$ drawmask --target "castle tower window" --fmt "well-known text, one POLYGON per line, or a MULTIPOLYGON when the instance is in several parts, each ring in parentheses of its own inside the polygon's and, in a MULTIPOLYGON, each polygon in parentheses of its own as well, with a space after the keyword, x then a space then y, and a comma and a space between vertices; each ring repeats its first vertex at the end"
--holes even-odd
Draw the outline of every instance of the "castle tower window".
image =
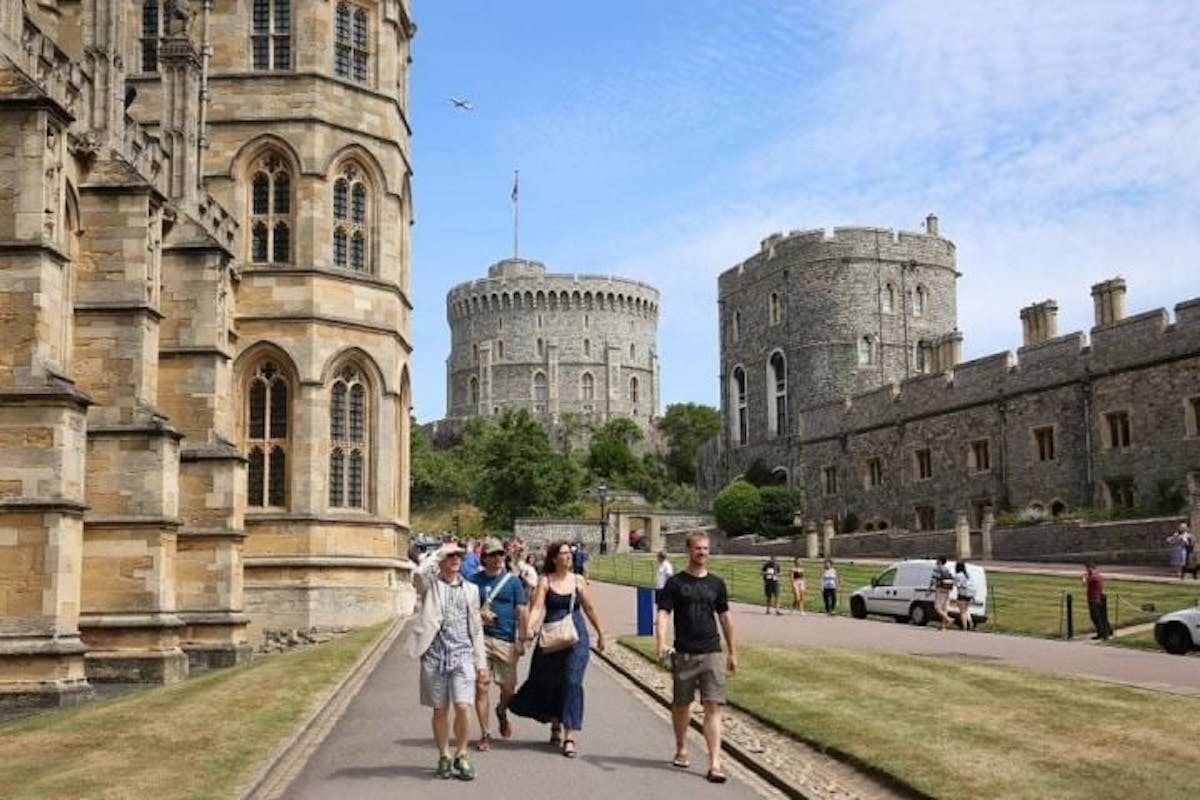
POLYGON ((927 342, 922 340, 917 342, 914 348, 915 364, 916 372, 922 374, 929 372, 932 367, 932 346, 927 342))
POLYGON ((545 373, 539 371, 534 374, 533 379, 533 391, 534 409, 536 413, 546 413, 548 405, 548 389, 547 378, 545 373))
POLYGON ((349 3, 342 2, 337 5, 336 14, 334 64, 335 75, 362 83, 367 83, 369 68, 369 23, 367 11, 363 8, 349 3))
POLYGON ((536 341, 536 352, 538 357, 540 358, 544 356, 545 348, 544 340, 539 337, 536 341))
POLYGON ((1136 498, 1134 481, 1130 478, 1108 479, 1105 484, 1109 508, 1122 509, 1135 508, 1136 498))
POLYGON ((895 307, 895 288, 891 283, 887 283, 884 288, 882 298, 882 304, 884 313, 894 313, 895 307))
POLYGON ((289 395, 287 382, 274 363, 267 361, 262 364, 251 377, 247 392, 246 421, 246 449, 248 460, 247 504, 251 507, 286 507, 286 455, 288 448, 289 395))
POLYGON ((741 317, 739 311, 735 311, 732 320, 732 333, 731 337, 733 342, 737 342, 740 337, 741 317))
POLYGON ((590 372, 586 372, 581 376, 580 389, 580 397, 582 402, 586 403, 590 403, 594 401, 594 377, 590 372))
POLYGON ((258 71, 271 70, 289 70, 291 66, 291 25, 290 0, 253 0, 251 45, 253 69, 258 71))
POLYGON ((496 344, 496 348, 497 360, 503 360, 504 356, 504 344, 503 340, 497 340, 496 344))
POLYGON ((914 526, 916 530, 921 531, 931 530, 935 528, 936 522, 936 516, 934 507, 927 505, 915 506, 914 513, 914 526))
POLYGON ((927 302, 927 289, 923 286, 918 286, 916 290, 915 299, 913 307, 913 316, 921 316, 925 313, 927 302))
POLYGON ((629 349, 629 359, 632 364, 636 359, 636 348, 635 344, 630 344, 629 349))
POLYGON ((472 365, 476 366, 480 363, 480 359, 479 348, 477 344, 472 344, 472 365))
POLYGON ((158 73, 158 50, 160 40, 164 32, 163 28, 164 18, 162 4, 162 0, 145 0, 142 4, 142 26, 140 42, 141 48, 141 71, 147 73, 158 73))
POLYGON ((828 497, 838 495, 838 478, 836 466, 827 466, 822 468, 821 474, 822 478, 822 494, 828 497))
POLYGON ((932 454, 930 449, 925 448, 914 451, 914 472, 916 480, 929 480, 932 476, 932 454))
POLYGON ((281 264, 290 262, 290 232, 292 225, 292 204, 290 175, 283 161, 276 154, 269 154, 262 157, 255 166, 251 181, 250 216, 249 226, 251 231, 250 258, 253 263, 270 263, 281 264))
POLYGON ((778 292, 772 292, 769 297, 769 323, 772 325, 779 324, 781 320, 781 302, 778 292))
POLYGON ((349 268, 355 271, 370 272, 370 255, 369 250, 370 218, 367 186, 360 170, 355 165, 346 165, 335 180, 333 190, 334 244, 334 267, 349 268))
POLYGON ((1052 461, 1056 460, 1056 450, 1055 431, 1053 426, 1041 426, 1033 429, 1035 451, 1038 461, 1052 461))
POLYGON ((768 433, 772 436, 778 436, 787 432, 787 393, 786 364, 783 354, 779 351, 774 351, 770 357, 767 372, 768 420, 768 433))
POLYGON ((971 441, 967 452, 968 460, 968 470, 973 473, 983 473, 991 471, 990 456, 990 443, 988 439, 982 439, 971 441))
POLYGON ((469 383, 468 387, 469 391, 469 403, 472 411, 478 408, 480 398, 479 389, 479 384, 478 379, 474 376, 469 377, 469 383))
POLYGON ((331 388, 330 411, 330 446, 329 507, 365 508, 366 466, 368 462, 368 444, 366 392, 365 382, 359 370, 349 365, 339 370, 331 388))
POLYGON ((730 426, 734 434, 734 446, 746 445, 748 441, 748 415, 745 370, 739 365, 732 372, 730 384, 730 407, 733 418, 730 426))
MULTIPOLYGON (((639 380, 636 376, 630 377, 629 388, 629 395, 630 403, 635 406, 639 401, 639 380)), ((636 409, 634 413, 636 414, 636 409)))
POLYGON ((865 335, 858 340, 857 347, 857 362, 859 366, 869 366, 874 364, 874 356, 875 350, 873 337, 869 335, 865 335))
POLYGON ((1190 397, 1185 402, 1185 435, 1188 437, 1195 437, 1200 436, 1200 397, 1190 397))
POLYGON ((1118 411, 1105 414, 1106 428, 1107 437, 1106 442, 1108 449, 1124 449, 1131 446, 1131 426, 1129 413, 1125 411, 1118 411))
POLYGON ((883 468, 881 458, 877 457, 871 457, 866 460, 864 472, 864 482, 865 488, 869 489, 879 487, 882 483, 883 468))
POLYGON ((590 339, 585 338, 582 343, 583 355, 585 358, 589 358, 591 355, 590 339))

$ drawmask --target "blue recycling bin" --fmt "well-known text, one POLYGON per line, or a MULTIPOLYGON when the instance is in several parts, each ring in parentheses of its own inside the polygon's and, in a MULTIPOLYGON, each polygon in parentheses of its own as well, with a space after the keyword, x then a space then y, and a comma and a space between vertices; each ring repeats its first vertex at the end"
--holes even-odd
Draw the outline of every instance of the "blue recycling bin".
POLYGON ((636 620, 637 636, 648 636, 653 635, 654 629, 655 604, 654 599, 655 590, 650 587, 637 587, 637 608, 636 620))

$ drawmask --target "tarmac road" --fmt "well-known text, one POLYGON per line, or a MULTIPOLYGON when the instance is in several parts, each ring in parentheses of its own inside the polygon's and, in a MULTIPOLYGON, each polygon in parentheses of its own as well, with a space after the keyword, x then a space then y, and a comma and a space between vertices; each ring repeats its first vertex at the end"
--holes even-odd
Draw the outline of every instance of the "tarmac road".
MULTIPOLYGON (((991 661, 1200 697, 1200 663, 1194 655, 1187 657, 1101 645, 1088 641, 1065 641, 989 633, 984 630, 965 632, 956 630, 940 631, 937 626, 920 627, 877 619, 856 620, 848 616, 829 617, 821 613, 766 615, 762 607, 738 603, 731 604, 736 639, 745 642, 766 642, 945 656, 991 661)), ((633 587, 593 582, 604 628, 614 635, 630 634, 636 631, 636 594, 633 587)), ((844 608, 850 593, 839 592, 839 599, 844 608)))

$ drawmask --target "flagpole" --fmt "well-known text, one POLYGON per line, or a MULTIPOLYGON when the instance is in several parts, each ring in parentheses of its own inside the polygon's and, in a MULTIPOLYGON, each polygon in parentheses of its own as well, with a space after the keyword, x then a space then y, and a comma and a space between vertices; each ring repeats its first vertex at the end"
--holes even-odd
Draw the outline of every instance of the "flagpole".
POLYGON ((519 258, 519 170, 514 170, 514 182, 512 192, 512 199, 514 206, 514 226, 513 231, 514 259, 519 258))

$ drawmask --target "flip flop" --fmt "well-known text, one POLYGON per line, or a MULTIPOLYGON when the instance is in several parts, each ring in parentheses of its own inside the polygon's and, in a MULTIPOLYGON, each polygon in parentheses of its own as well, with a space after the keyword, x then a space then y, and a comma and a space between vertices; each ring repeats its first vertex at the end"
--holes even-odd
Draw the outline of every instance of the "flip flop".
POLYGON ((727 776, 719 770, 714 770, 710 769, 707 773, 705 777, 708 782, 720 784, 727 781, 727 776))
POLYGON ((684 756, 677 756, 671 762, 672 766, 681 769, 688 769, 690 766, 690 761, 688 757, 684 756))

